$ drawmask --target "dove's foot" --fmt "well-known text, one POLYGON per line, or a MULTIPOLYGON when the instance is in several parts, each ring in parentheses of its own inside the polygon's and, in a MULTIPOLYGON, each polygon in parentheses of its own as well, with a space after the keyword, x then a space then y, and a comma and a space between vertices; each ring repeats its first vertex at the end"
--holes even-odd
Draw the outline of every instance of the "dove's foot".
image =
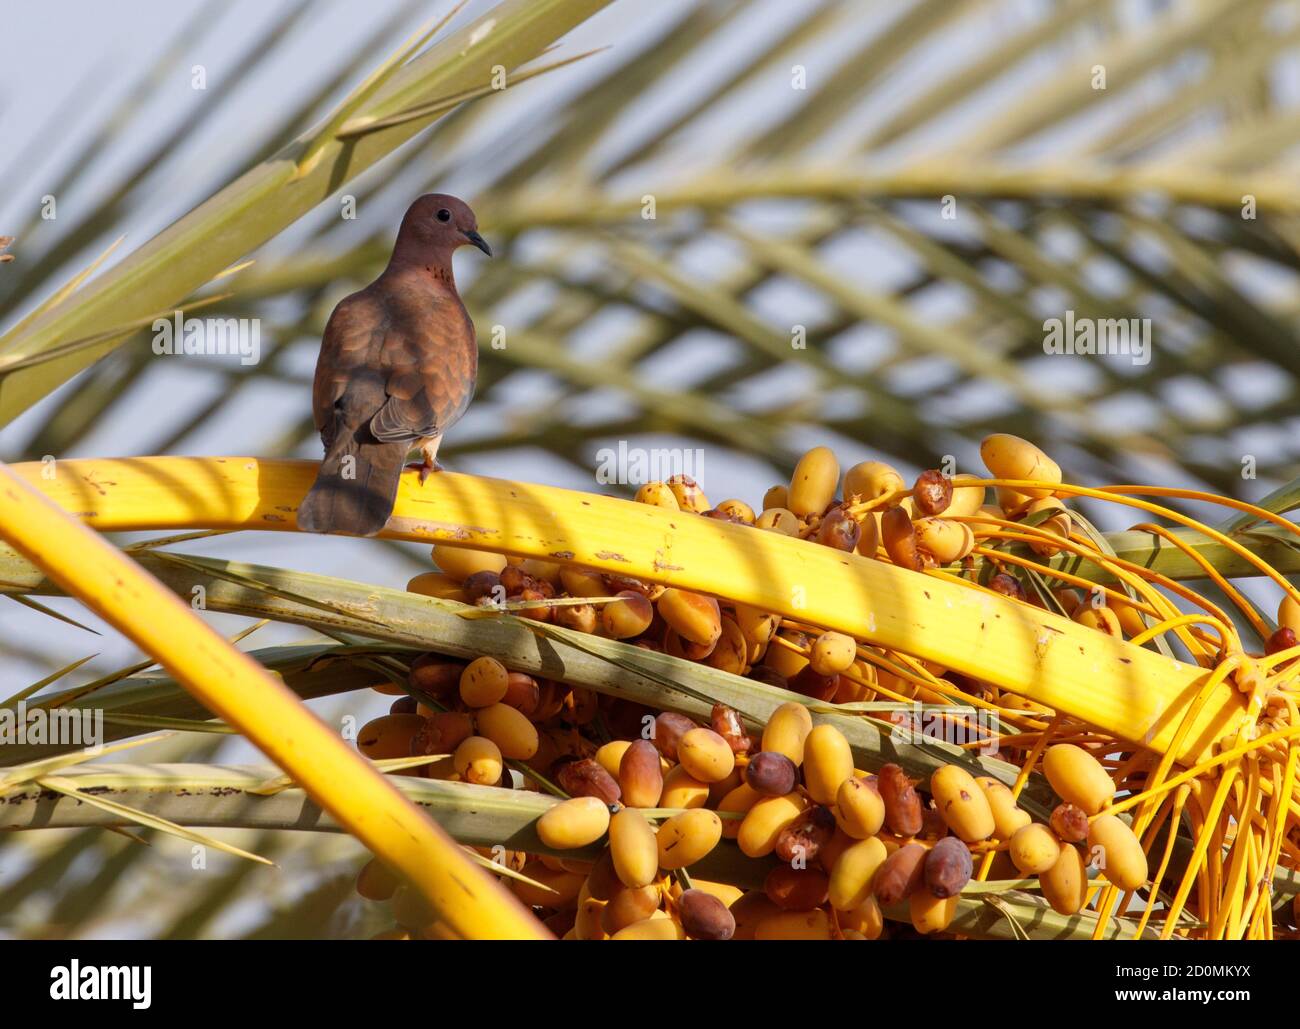
POLYGON ((441 441, 440 435, 422 440, 419 448, 424 461, 419 467, 419 482, 423 486, 431 474, 437 471, 441 471, 442 467, 436 459, 436 455, 441 441))
POLYGON ((442 464, 436 460, 408 464, 405 468, 409 471, 414 471, 418 472, 420 485, 424 485, 431 474, 444 470, 442 464))
POLYGON ((442 471, 444 467, 435 459, 427 460, 419 466, 419 481, 422 486, 432 473, 442 471))

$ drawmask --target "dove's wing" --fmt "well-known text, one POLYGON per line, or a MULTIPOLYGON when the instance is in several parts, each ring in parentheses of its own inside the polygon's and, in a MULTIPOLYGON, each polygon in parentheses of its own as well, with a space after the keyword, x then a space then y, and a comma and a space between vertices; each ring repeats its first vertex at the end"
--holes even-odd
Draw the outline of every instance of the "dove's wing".
POLYGON ((335 309, 325 330, 312 394, 315 422, 327 451, 341 432, 350 437, 365 424, 378 442, 413 442, 440 434, 463 413, 473 392, 476 373, 472 326, 460 303, 434 302, 426 294, 413 303, 402 295, 381 299, 372 292, 373 287, 345 299, 335 309), (458 345, 468 332, 471 347, 458 345))
POLYGON ((317 362, 313 390, 313 408, 314 422, 328 454, 337 439, 349 438, 383 406, 387 399, 378 363, 390 323, 384 304, 366 290, 345 298, 336 306, 326 326, 317 362))

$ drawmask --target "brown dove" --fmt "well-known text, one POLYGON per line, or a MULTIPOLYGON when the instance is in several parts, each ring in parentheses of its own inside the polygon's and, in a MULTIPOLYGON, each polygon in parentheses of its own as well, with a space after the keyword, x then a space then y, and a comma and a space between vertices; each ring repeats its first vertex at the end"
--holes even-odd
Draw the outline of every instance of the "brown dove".
POLYGON ((440 193, 418 197, 405 214, 386 270, 372 284, 342 300, 333 310, 322 339, 313 385, 313 418, 326 452, 314 484, 297 511, 297 526, 304 531, 371 536, 379 532, 390 517, 408 450, 422 451, 421 484, 437 466, 435 458, 443 434, 464 414, 474 391, 477 368, 477 345, 474 327, 455 287, 451 255, 461 245, 472 244, 491 257, 491 249, 478 232, 475 215, 461 199, 440 193))

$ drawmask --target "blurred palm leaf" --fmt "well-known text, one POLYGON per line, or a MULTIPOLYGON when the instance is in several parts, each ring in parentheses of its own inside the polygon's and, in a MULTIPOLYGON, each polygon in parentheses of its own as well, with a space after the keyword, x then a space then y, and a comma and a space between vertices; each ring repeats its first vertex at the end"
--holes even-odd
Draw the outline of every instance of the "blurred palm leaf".
MULTIPOLYGON (((1300 123, 1269 86, 1271 72, 1296 59, 1295 5, 1221 1, 1156 5, 1140 16, 1086 1, 1042 5, 1033 17, 1000 2, 894 4, 812 4, 782 22, 772 3, 687 4, 630 40, 616 10, 595 22, 618 47, 551 88, 459 108, 388 163, 385 182, 367 180, 357 197, 370 238, 358 241, 347 222, 324 222, 293 252, 269 255, 223 284, 236 294, 222 313, 262 316, 273 328, 270 352, 258 367, 210 364, 204 373, 223 383, 208 406, 145 433, 137 449, 159 453, 182 444, 234 392, 270 378, 305 394, 306 370, 287 351, 317 338, 332 300, 379 271, 397 215, 415 190, 463 180, 504 253, 466 291, 485 343, 493 325, 504 330, 504 347, 485 346, 478 410, 445 445, 449 457, 542 447, 586 473, 600 442, 652 432, 763 454, 782 470, 800 448, 799 426, 813 422, 908 465, 931 465, 945 452, 973 465, 971 441, 997 423, 1065 452, 1077 473, 1115 479, 1180 465, 1220 490, 1243 492, 1240 456, 1254 454, 1260 477, 1284 480, 1300 470, 1291 446, 1253 431, 1259 420, 1245 373, 1268 380, 1270 411, 1292 402, 1297 370, 1294 198, 1283 184, 1300 123), (1148 366, 1075 358, 1044 361, 1042 322, 1069 307, 1081 317, 1152 317, 1154 349, 1148 366), (550 402, 518 411, 521 376, 543 385, 550 402), (667 115, 639 117, 648 96, 677 93, 667 115), (714 56, 731 37, 749 44, 726 61, 714 56), (708 135, 725 111, 743 111, 722 134, 708 135), (699 373, 666 370, 684 350, 699 373), (794 325, 807 329, 807 350, 790 348, 794 325), (1243 196, 1257 197, 1258 218, 1242 219, 1243 196), (941 218, 941 196, 955 198, 956 219, 941 218), (792 87, 793 64, 803 67, 807 88, 792 87), (656 198, 655 219, 641 217, 646 196, 656 198), (1106 89, 1093 88, 1096 68, 1105 68, 1106 89)), ((71 401, 30 427, 26 454, 65 453, 159 368, 139 338, 79 382, 71 401)), ((98 220, 31 252, 20 235, 7 308, 49 289, 45 275, 76 239, 92 240, 144 199, 125 182, 98 220)), ((270 455, 314 448, 306 402, 297 421, 245 447, 270 455)), ((279 135, 288 140, 345 76, 340 72, 285 119, 279 135)))

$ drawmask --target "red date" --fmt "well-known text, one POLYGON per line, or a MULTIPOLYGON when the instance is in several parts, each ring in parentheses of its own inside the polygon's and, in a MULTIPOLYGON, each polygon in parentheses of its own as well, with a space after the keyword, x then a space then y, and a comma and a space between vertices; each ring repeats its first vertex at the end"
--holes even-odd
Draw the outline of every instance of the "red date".
POLYGON ((1290 627, 1282 626, 1275 631, 1266 642, 1266 654, 1271 655, 1296 646, 1298 642, 1296 633, 1290 627))
POLYGON ((716 703, 711 712, 711 728, 725 740, 734 754, 746 754, 753 747, 753 740, 745 730, 739 712, 721 703, 716 703))
POLYGON ((926 516, 935 516, 943 513, 950 505, 952 498, 952 479, 937 470, 931 469, 921 473, 915 484, 913 498, 914 506, 919 513, 926 516))

